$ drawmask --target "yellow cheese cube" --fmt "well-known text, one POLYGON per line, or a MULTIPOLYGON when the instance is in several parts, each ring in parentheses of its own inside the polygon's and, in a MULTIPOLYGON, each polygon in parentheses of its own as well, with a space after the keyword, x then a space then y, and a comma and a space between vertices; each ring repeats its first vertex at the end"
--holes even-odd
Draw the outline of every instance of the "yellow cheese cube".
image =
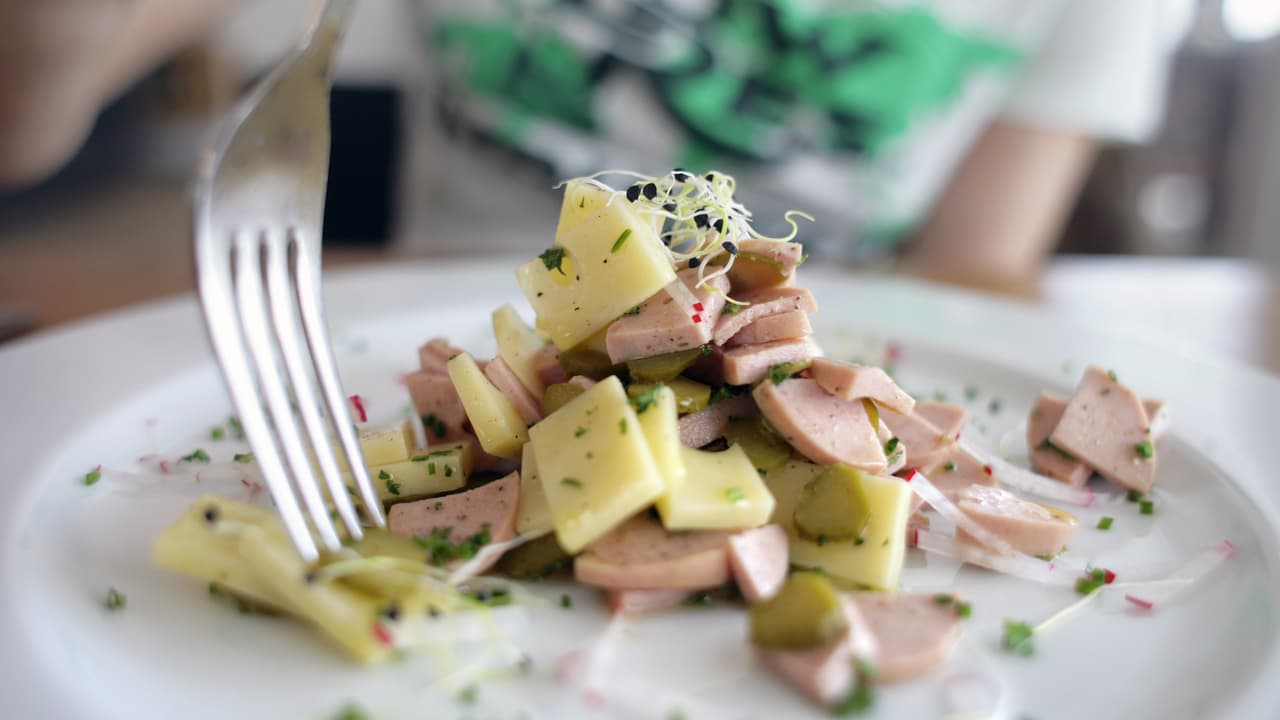
POLYGON ((414 433, 408 420, 367 426, 358 428, 358 440, 367 465, 379 465, 407 460, 414 443, 414 433))
POLYGON ((517 534, 524 534, 553 528, 553 521, 551 511, 539 477, 533 442, 524 445, 520 473, 521 486, 516 524, 517 534))
POLYGON ((756 527, 767 524, 776 502, 741 446, 735 445, 723 452, 707 452, 684 447, 680 448, 687 470, 687 476, 682 484, 663 495, 656 504, 665 526, 671 530, 718 529, 736 529, 756 527))
POLYGON ((881 590, 893 589, 898 586, 906 550, 906 527, 910 509, 912 493, 908 484, 899 478, 865 475, 863 485, 871 510, 870 519, 860 541, 854 540, 830 541, 819 543, 797 536, 792 521, 792 515, 804 486, 822 471, 822 467, 808 463, 790 462, 781 469, 770 474, 768 484, 778 501, 773 520, 782 524, 788 529, 791 562, 802 567, 820 568, 828 575, 850 584, 881 590))
POLYGON ((509 459, 519 456, 522 445, 529 440, 526 424, 510 402, 488 379, 472 357, 466 353, 461 353, 448 361, 447 370, 482 448, 489 454, 509 459))
POLYGON ((534 364, 534 358, 544 346, 544 342, 532 328, 528 327, 513 307, 509 304, 504 304, 492 313, 492 324, 500 355, 525 388, 537 398, 542 397, 545 387, 534 364))
POLYGON ((443 493, 463 488, 471 471, 471 460, 470 445, 460 443, 430 448, 414 450, 409 460, 381 465, 370 465, 368 470, 380 500, 387 502, 443 493))
POLYGON ((618 377, 610 376, 535 425, 530 433, 542 486, 549 504, 560 545, 569 553, 576 553, 632 515, 653 503, 667 487, 618 377))
POLYGON ((687 475, 687 470, 683 453, 684 447, 680 439, 677 412, 677 402, 674 392, 668 387, 664 387, 659 390, 656 402, 638 414, 639 422, 654 458, 664 478, 668 492, 682 485, 687 475))
POLYGON ((624 202, 614 201, 566 231, 552 250, 564 251, 565 262, 561 270, 549 269, 542 259, 534 259, 516 269, 517 281, 536 313, 538 329, 545 331, 562 351, 573 347, 605 327, 624 312, 639 304, 676 279, 672 264, 652 225, 638 215, 624 202))
POLYGON ((599 187, 580 181, 573 181, 565 184, 564 195, 554 239, 558 242, 563 235, 600 211, 608 201, 611 194, 599 187))

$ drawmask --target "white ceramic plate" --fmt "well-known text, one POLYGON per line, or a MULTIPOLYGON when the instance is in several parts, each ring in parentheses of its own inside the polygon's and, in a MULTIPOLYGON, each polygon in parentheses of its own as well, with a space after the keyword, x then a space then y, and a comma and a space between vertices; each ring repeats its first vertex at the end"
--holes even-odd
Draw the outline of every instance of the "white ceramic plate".
MULTIPOLYGON (((548 605, 498 611, 505 635, 534 661, 529 675, 482 681, 474 704, 456 699, 462 681, 437 658, 419 656, 384 668, 358 668, 297 622, 239 614, 198 582, 158 571, 148 563, 151 539, 207 486, 176 477, 143 483, 122 474, 151 452, 173 458, 202 446, 217 460, 229 458, 237 446, 207 436, 230 412, 193 302, 186 300, 141 308, 31 338, 0 351, 0 403, 6 418, 0 441, 0 578, 0 708, 14 718, 327 718, 354 701, 378 718, 527 718, 670 717, 739 719, 823 716, 753 665, 739 609, 696 609, 621 624, 586 691, 555 680, 558 659, 599 639, 607 618, 591 592, 555 584, 534 587, 548 605), (108 613, 101 602, 110 586, 127 595, 127 609, 108 613), (79 480, 99 463, 108 471, 101 482, 87 489, 79 480), (573 610, 559 607, 562 593, 572 594, 573 610)), ((1046 386, 1068 392, 1086 362, 1102 363, 1147 395, 1171 401, 1175 430, 1162 446, 1157 515, 1144 517, 1124 501, 1083 510, 1072 556, 1117 569, 1172 565, 1204 546, 1229 538, 1240 551, 1195 591, 1159 613, 1146 615, 1113 598, 1039 639, 1034 658, 1011 657, 997 648, 1003 619, 1040 620, 1076 599, 1069 590, 1043 588, 912 552, 903 584, 916 590, 958 586, 974 603, 968 633, 949 667, 930 679, 878 692, 876 717, 935 717, 971 710, 981 716, 1029 718, 1275 717, 1280 708, 1277 618, 1280 577, 1278 554, 1276 428, 1280 426, 1280 383, 1262 374, 1060 322, 1032 308, 900 281, 806 270, 805 279, 821 302, 818 336, 831 355, 850 354, 854 337, 889 337, 901 342, 900 375, 909 391, 964 401, 991 444, 1021 422, 1035 393, 1046 386), (1111 533, 1093 529, 1103 514, 1117 518, 1111 533)), ((327 290, 348 391, 364 393, 375 417, 393 418, 407 403, 394 378, 415 363, 414 347, 429 335, 448 335, 479 353, 492 352, 487 315, 500 301, 520 301, 507 261, 478 264, 403 265, 336 275, 327 290)))

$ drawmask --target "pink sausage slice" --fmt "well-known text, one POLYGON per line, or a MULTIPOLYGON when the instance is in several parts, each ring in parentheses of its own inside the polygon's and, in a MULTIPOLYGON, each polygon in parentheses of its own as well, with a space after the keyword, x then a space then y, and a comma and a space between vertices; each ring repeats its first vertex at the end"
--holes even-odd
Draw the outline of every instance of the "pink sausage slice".
POLYGON ((943 434, 954 439, 958 438, 967 421, 967 410, 961 406, 953 404, 940 402, 917 402, 914 413, 934 426, 943 434))
POLYGON ((514 538, 520 486, 518 473, 512 473, 500 479, 461 493, 393 505, 388 512, 388 526, 392 532, 409 537, 429 536, 434 530, 448 528, 450 541, 459 542, 474 535, 487 527, 493 542, 502 542, 514 538))
POLYGON ((691 595, 691 591, 680 589, 631 589, 625 590, 609 589, 604 591, 607 605, 615 613, 627 613, 640 614, 658 612, 678 607, 691 595))
POLYGON ((641 512, 593 543, 574 560, 575 578, 581 583, 609 589, 666 589, 699 590, 717 587, 728 581, 730 574, 727 548, 729 534, 724 532, 697 531, 671 533, 647 512, 641 512))
POLYGON ((678 428, 681 440, 684 445, 691 448, 700 448, 723 436, 731 419, 753 417, 758 413, 754 400, 748 395, 741 395, 714 402, 703 410, 682 416, 678 419, 678 428))
POLYGON ((562 366, 559 361, 559 351, 553 343, 549 343, 537 352, 533 360, 535 370, 544 385, 551 385, 565 382, 565 374, 562 366))
POLYGON ((793 340, 784 340, 757 345, 742 345, 725 351, 723 359, 723 370, 725 382, 736 385, 751 384, 767 378, 771 366, 809 359, 815 355, 814 346, 805 338, 793 340))
POLYGON ((763 664, 794 687, 809 699, 822 706, 829 707, 846 698, 857 686, 858 679, 855 660, 861 659, 879 667, 879 653, 872 628, 854 601, 846 596, 842 599, 848 627, 845 633, 820 646, 802 649, 758 648, 758 655, 763 664))
POLYGON ((519 414, 526 424, 535 424, 543 418, 538 400, 528 390, 501 357, 497 357, 484 366, 484 374, 512 405, 519 414))
POLYGON ((461 401, 451 380, 447 374, 423 371, 416 371, 405 376, 404 381, 418 415, 423 418, 428 445, 459 440, 468 435, 464 429, 467 418, 461 401))
POLYGON ((580 375, 575 375, 567 381, 568 383, 576 386, 585 391, 591 389, 596 383, 595 379, 580 375))
POLYGON ((886 409, 879 414, 881 420, 906 448, 904 467, 920 470, 929 474, 932 468, 944 462, 953 454, 956 444, 953 438, 945 434, 934 425, 917 414, 901 414, 886 409))
POLYGON ((737 533, 729 538, 729 562, 734 579, 746 600, 753 603, 773 596, 781 587, 786 577, 789 566, 788 544, 786 530, 780 525, 773 524, 737 533))
POLYGON ((642 303, 638 313, 617 318, 606 331, 606 348, 612 362, 619 363, 629 360, 691 349, 709 342, 717 318, 722 310, 729 287, 729 280, 723 276, 709 280, 705 287, 696 287, 697 275, 696 270, 684 270, 677 274, 677 280, 642 303), (682 302, 688 295, 692 293, 693 303, 682 302))
POLYGON ((806 337, 812 334, 812 327, 805 311, 790 311, 760 318, 744 328, 726 342, 726 347, 758 344, 782 340, 806 337))
POLYGON ((957 493, 972 485, 991 486, 996 485, 996 480, 985 464, 975 456, 964 450, 957 448, 947 459, 925 472, 930 481, 942 491, 954 499, 957 493))
POLYGON ((799 452, 818 464, 825 465, 844 463, 874 474, 883 474, 888 466, 883 446, 862 402, 844 400, 830 395, 812 379, 790 378, 779 384, 764 382, 756 386, 752 394, 760 409, 776 431, 799 452))
MULTIPOLYGON (((1002 538, 1019 551, 1036 556, 1052 556, 1060 552, 1078 528, 1078 522, 1074 516, 1059 509, 1027 501, 1001 488, 972 485, 959 493, 956 499, 957 506, 967 515, 979 524, 1002 538)), ((971 543, 979 544, 961 528, 957 528, 957 537, 971 543)))
POLYGON ((722 313, 716 321, 715 330, 712 339, 717 345, 723 345, 744 328, 761 318, 786 312, 801 311, 810 313, 818 311, 818 306, 812 295, 807 289, 794 287, 770 287, 749 291, 738 295, 735 300, 748 304, 741 306, 735 313, 722 313))
POLYGON ((934 594, 920 593, 859 592, 851 596, 876 641, 878 649, 877 681, 891 683, 907 681, 927 675, 947 661, 963 630, 962 620, 957 614, 954 603, 938 603, 934 594))
POLYGON ((1049 477, 1072 486, 1081 487, 1088 481, 1092 473, 1088 467, 1065 451, 1052 444, 1049 437, 1057 426, 1068 404, 1068 399, 1043 391, 1037 398, 1028 418, 1026 437, 1031 462, 1035 470, 1049 477))
POLYGON ((449 359, 463 351, 452 345, 446 339, 437 337, 429 340, 419 348, 420 369, 425 372, 439 374, 447 374, 446 365, 449 359))
POLYGON ((869 398, 880 406, 905 415, 913 412, 915 400, 900 388, 884 370, 876 366, 853 364, 825 358, 816 358, 811 367, 812 377, 828 392, 837 397, 847 400, 869 398))
POLYGON ((1142 399, 1129 388, 1113 379, 1108 372, 1097 366, 1089 366, 1050 438, 1053 444, 1090 466, 1105 478, 1128 489, 1147 493, 1155 481, 1157 462, 1155 454, 1145 457, 1139 449, 1152 442, 1151 427, 1142 399))

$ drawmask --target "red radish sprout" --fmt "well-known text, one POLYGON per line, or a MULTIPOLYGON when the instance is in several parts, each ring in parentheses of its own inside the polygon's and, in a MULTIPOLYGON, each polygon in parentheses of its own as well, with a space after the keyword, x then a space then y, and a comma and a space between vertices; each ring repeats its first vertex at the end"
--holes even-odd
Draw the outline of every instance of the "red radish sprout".
POLYGON ((1090 507, 1095 502, 1095 493, 1088 487, 1076 488, 1010 463, 993 452, 980 448, 973 444, 962 440, 959 445, 961 449, 971 454, 984 463, 984 472, 995 477, 1003 484, 1010 488, 1048 499, 1072 504, 1083 507, 1090 507))

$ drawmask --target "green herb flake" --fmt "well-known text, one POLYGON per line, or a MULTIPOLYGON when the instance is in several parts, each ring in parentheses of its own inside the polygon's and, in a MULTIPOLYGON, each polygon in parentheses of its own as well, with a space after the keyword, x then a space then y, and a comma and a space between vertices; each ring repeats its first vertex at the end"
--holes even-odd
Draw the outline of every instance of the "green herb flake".
MULTIPOLYGON (((659 394, 664 386, 662 383, 655 383, 651 388, 636 396, 629 399, 631 405, 637 413, 642 413, 646 411, 657 402, 659 394)), ((621 422, 625 423, 625 419, 621 422)), ((621 432, 625 433, 625 429, 621 432)))
POLYGON ((1077 579, 1074 586, 1075 592, 1082 595, 1087 595, 1097 590, 1103 586, 1106 582, 1090 577, 1082 577, 1077 579))
POLYGON ((417 455, 410 458, 410 462, 424 462, 428 460, 428 455, 417 455))
POLYGON ((214 441, 220 441, 226 438, 226 430, 222 427, 213 427, 210 432, 210 439, 214 441))
POLYGON ((979 393, 978 387, 972 386, 966 386, 964 389, 964 395, 966 400, 970 402, 974 401, 977 397, 979 393))
POLYGON ((573 605, 572 597, 567 594, 562 594, 560 601, 560 607, 564 609, 571 609, 573 605))
POLYGON ((412 537, 413 541, 428 552, 428 560, 432 565, 439 566, 456 559, 468 559, 474 557, 480 548, 492 540, 489 523, 485 523, 479 532, 457 542, 450 539, 452 532, 452 526, 434 528, 428 535, 412 537))
POLYGON ((1033 629, 1028 623, 1005 619, 1003 626, 1003 634, 1001 644, 1002 649, 1013 654, 1024 657, 1029 657, 1034 653, 1033 634, 1033 629))
POLYGON ((181 457, 181 460, 189 463, 198 462, 206 464, 210 462, 211 459, 204 449, 198 448, 190 454, 181 457))
POLYGON ((254 459, 253 453, 236 453, 233 457, 233 461, 237 463, 246 464, 251 463, 254 459))
POLYGON ((1107 373, 1108 378, 1113 382, 1117 382, 1118 380, 1116 372, 1113 370, 1108 370, 1107 373))
POLYGON ((586 434, 587 430, 585 427, 580 426, 575 429, 574 434, 574 438, 579 438, 586 434))
POLYGON ((228 418, 227 425, 230 431, 232 438, 237 440, 241 440, 245 439, 245 434, 240 420, 235 415, 228 418))
POLYGON ((611 254, 618 252, 623 246, 632 233, 631 227, 623 230, 623 231, 615 241, 610 250, 611 254))
POLYGON ((1130 490, 1127 494, 1127 501, 1135 503, 1142 501, 1144 496, 1140 491, 1134 490, 1130 490))
POLYGON ((443 503, 439 501, 438 501, 434 503, 433 510, 438 511, 442 509, 443 507, 443 503))
POLYGON ((746 499, 746 494, 741 487, 735 486, 725 489, 725 496, 731 503, 744 502, 746 499))
POLYGON ((125 609, 127 602, 126 596, 113 587, 108 589, 104 602, 104 606, 107 610, 114 611, 119 611, 125 609))
POLYGON ((631 308, 623 313, 624 316, 632 316, 640 314, 642 308, 638 305, 631 308))
POLYGON ((561 479, 561 484, 567 486, 577 488, 581 488, 583 485, 582 481, 576 478, 570 477, 566 477, 561 479))
POLYGON ((437 471, 436 463, 430 461, 427 466, 428 474, 431 475, 435 475, 437 471))
POLYGON ((563 269, 562 264, 566 254, 566 249, 559 247, 553 247, 548 249, 539 255, 539 259, 543 262, 545 268, 549 271, 558 271, 563 276, 567 276, 563 269))
POLYGON ((953 462, 947 462, 943 468, 945 472, 955 472, 957 469, 957 465, 953 462))
POLYGON ((966 602, 957 602, 954 606, 957 617, 968 619, 972 614, 972 607, 970 603, 966 602))
POLYGON ((444 477, 449 478, 454 474, 453 465, 444 465, 444 477))
POLYGON ((886 455, 892 455, 899 446, 900 444, 900 439, 895 436, 890 439, 884 446, 884 451, 886 455))
POLYGON ((1097 525, 1097 529, 1106 531, 1111 529, 1115 518, 1108 516, 1104 516, 1099 521, 1097 525))
POLYGON ((625 435, 627 432, 627 422, 626 418, 620 418, 618 424, 620 434, 625 435))
POLYGON ((477 701, 479 692, 477 687, 474 685, 469 685, 460 692, 458 696, 459 701, 465 704, 473 704, 477 701))
POLYGON ((387 479, 385 484, 388 491, 391 495, 395 496, 399 496, 400 492, 401 484, 393 481, 391 479, 387 479))
POLYGON ((858 687, 848 696, 832 707, 831 713, 838 717, 844 717, 866 713, 874 704, 874 696, 869 683, 859 682, 858 687))
POLYGON ((935 604, 944 605, 950 605, 955 602, 955 598, 952 594, 937 594, 932 597, 935 604))
POLYGON ((353 704, 348 704, 339 710, 337 714, 333 716, 333 720, 371 720, 371 716, 364 711, 360 706, 353 704))
POLYGON ((444 437, 447 433, 447 428, 444 422, 433 414, 429 414, 421 418, 425 428, 435 435, 439 439, 444 437))
POLYGON ((384 470, 380 470, 378 474, 377 479, 387 481, 391 480, 393 476, 388 472, 384 470))
POLYGON ((83 484, 86 486, 92 486, 101 480, 102 473, 99 467, 90 471, 83 476, 83 484))
POLYGON ((1135 446, 1135 451, 1138 456, 1143 459, 1151 459, 1154 455, 1155 451, 1152 442, 1149 440, 1145 440, 1135 446))
POLYGON ((580 198, 580 199, 578 207, 581 209, 585 208, 585 196, 584 196, 580 198))
POLYGON ((216 583, 210 582, 208 586, 208 592, 210 596, 215 597, 221 597, 224 593, 220 586, 219 587, 216 583))
POLYGON ((1143 500, 1139 502, 1140 514, 1145 515, 1154 515, 1154 505, 1153 501, 1147 500, 1143 500))
POLYGON ((747 303, 740 303, 733 301, 727 301, 721 313, 729 315, 735 314, 745 307, 747 303))

